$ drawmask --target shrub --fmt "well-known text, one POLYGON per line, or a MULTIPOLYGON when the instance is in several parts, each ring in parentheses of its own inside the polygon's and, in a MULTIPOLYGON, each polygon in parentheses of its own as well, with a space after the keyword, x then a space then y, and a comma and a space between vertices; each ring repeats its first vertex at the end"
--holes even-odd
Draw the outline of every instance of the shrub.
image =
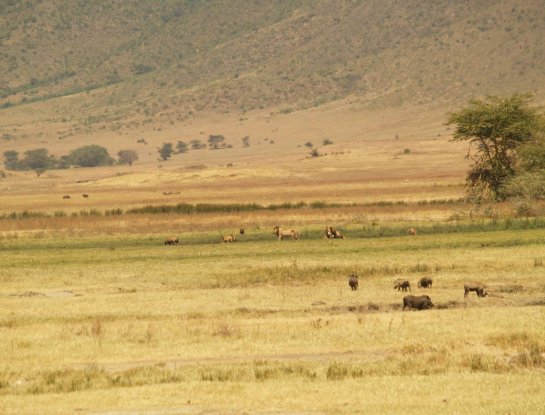
POLYGON ((137 159, 138 161, 138 154, 136 151, 132 150, 120 150, 118 153, 119 163, 122 164, 128 164, 130 167, 137 159))
POLYGON ((72 151, 68 156, 74 166, 75 165, 81 167, 92 167, 109 165, 113 165, 113 160, 108 153, 107 149, 101 146, 95 145, 87 145, 72 151))

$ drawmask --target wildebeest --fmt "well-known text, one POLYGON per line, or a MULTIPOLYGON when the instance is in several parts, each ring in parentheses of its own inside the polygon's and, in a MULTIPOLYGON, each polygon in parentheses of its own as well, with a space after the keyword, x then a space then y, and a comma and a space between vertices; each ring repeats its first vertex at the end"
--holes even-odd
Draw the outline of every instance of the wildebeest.
POLYGON ((396 279, 394 283, 394 289, 405 291, 407 291, 407 289, 411 292, 410 283, 408 280, 400 279, 396 279))
POLYGON ((336 239, 336 238, 340 239, 344 239, 344 235, 342 235, 342 233, 334 228, 335 227, 330 226, 325 228, 325 234, 326 238, 331 239, 336 239))
POLYGON ((416 309, 420 310, 427 309, 434 307, 434 305, 431 300, 431 298, 427 295, 416 296, 412 295, 408 295, 403 298, 403 311, 407 307, 411 309, 416 309))
POLYGON ((171 245, 178 244, 179 242, 178 238, 176 237, 169 237, 165 240, 164 245, 171 245))
POLYGON ((424 277, 420 279, 418 283, 418 287, 423 288, 431 288, 432 286, 433 281, 432 278, 426 277, 424 277))
POLYGON ((65 195, 61 198, 66 199, 70 199, 70 195, 65 195))
POLYGON ((406 231, 411 235, 417 235, 417 231, 416 228, 412 227, 411 227, 406 231))
POLYGON ((239 232, 242 236, 245 232, 245 229, 244 228, 240 228, 239 231, 239 232))
POLYGON ((476 292, 477 296, 480 297, 484 297, 488 295, 486 288, 483 284, 474 282, 472 283, 468 283, 464 284, 464 298, 466 298, 467 297, 469 292, 472 291, 476 292))
POLYGON ((349 278, 349 285, 352 290, 357 290, 358 288, 359 283, 358 281, 358 277, 356 273, 352 273, 349 278))
POLYGON ((227 243, 236 242, 236 239, 234 235, 225 235, 224 237, 222 234, 219 242, 222 243, 227 243))
POLYGON ((87 194, 83 194, 81 195, 85 198, 88 198, 90 196, 87 194))
POLYGON ((299 239, 300 234, 298 230, 294 229, 286 229, 276 226, 275 225, 273 232, 273 234, 277 235, 279 241, 280 239, 287 237, 292 237, 297 240, 298 239, 299 239))

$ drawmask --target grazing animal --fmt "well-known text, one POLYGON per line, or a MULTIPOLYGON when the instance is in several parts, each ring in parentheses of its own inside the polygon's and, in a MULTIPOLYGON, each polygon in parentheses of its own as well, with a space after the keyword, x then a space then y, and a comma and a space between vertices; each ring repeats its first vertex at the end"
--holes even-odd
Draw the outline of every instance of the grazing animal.
POLYGON ((479 283, 466 283, 468 284, 464 284, 464 298, 467 298, 468 294, 468 293, 472 291, 476 293, 478 297, 484 297, 488 295, 486 288, 483 284, 479 283))
POLYGON ((289 237, 293 237, 295 240, 299 239, 300 234, 298 230, 294 229, 286 229, 276 226, 275 225, 273 232, 273 234, 277 235, 279 241, 283 238, 289 237))
POLYGON ((417 235, 417 231, 416 228, 412 227, 411 227, 406 231, 411 235, 417 235))
POLYGON ((431 288, 432 286, 433 280, 430 278, 428 277, 424 277, 419 280, 418 285, 419 288, 431 288))
POLYGON ((357 290, 358 288, 359 283, 358 281, 358 277, 356 273, 352 273, 349 278, 349 285, 352 290, 357 290))
POLYGON ((394 283, 394 289, 397 289, 398 291, 402 290, 403 291, 407 291, 407 289, 411 292, 410 283, 408 280, 401 279, 397 279, 394 283))
POLYGON ((244 228, 240 228, 239 231, 239 232, 242 236, 245 232, 245 229, 244 228))
POLYGON ((81 195, 85 198, 88 198, 90 196, 87 194, 83 194, 81 195))
POLYGON ((427 309, 434 307, 434 305, 431 300, 431 299, 428 295, 416 296, 412 295, 408 295, 403 298, 403 311, 407 307, 410 309, 416 309, 420 310, 427 309))
POLYGON ((70 195, 65 195, 61 198, 66 199, 70 199, 70 195))
POLYGON ((179 243, 179 241, 177 237, 169 237, 165 240, 164 245, 174 245, 179 243))
POLYGON ((236 239, 234 235, 226 235, 224 236, 222 235, 219 242, 222 243, 227 243, 236 242, 236 239))
POLYGON ((326 227, 325 230, 325 234, 327 239, 344 239, 344 235, 333 227, 326 227))

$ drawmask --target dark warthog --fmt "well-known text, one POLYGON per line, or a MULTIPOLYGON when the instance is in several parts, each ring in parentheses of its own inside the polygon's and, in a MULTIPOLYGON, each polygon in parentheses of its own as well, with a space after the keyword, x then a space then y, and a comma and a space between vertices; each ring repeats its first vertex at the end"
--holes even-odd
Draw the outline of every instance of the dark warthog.
POLYGON ((273 232, 278 238, 279 241, 283 238, 289 237, 293 237, 295 239, 299 239, 300 234, 298 230, 294 229, 286 229, 276 226, 275 225, 273 232))
POLYGON ((358 278, 357 274, 353 273, 352 273, 349 278, 349 285, 352 290, 357 290, 359 285, 358 278))
POLYGON ((242 236, 245 232, 245 229, 244 228, 240 228, 239 231, 239 232, 242 236))
POLYGON ((180 243, 177 237, 170 237, 165 240, 164 245, 172 245, 180 243))
POLYGON ((433 281, 431 278, 427 277, 424 277, 420 279, 418 283, 418 287, 423 288, 431 288, 432 286, 433 281))
POLYGON ((405 291, 407 291, 407 289, 411 292, 410 283, 408 280, 400 279, 396 279, 394 283, 394 289, 405 291))
POLYGON ((236 239, 234 235, 226 235, 224 236, 222 235, 219 242, 222 243, 227 243, 236 242, 236 239))
POLYGON ((488 295, 486 288, 483 284, 479 283, 467 283, 465 284, 464 285, 464 298, 468 297, 468 293, 472 291, 476 292, 478 297, 484 297, 488 295))
POLYGON ((408 295, 403 298, 403 311, 407 307, 411 309, 416 309, 420 310, 427 309, 434 307, 434 305, 431 300, 431 299, 428 295, 416 296, 412 295, 408 295))

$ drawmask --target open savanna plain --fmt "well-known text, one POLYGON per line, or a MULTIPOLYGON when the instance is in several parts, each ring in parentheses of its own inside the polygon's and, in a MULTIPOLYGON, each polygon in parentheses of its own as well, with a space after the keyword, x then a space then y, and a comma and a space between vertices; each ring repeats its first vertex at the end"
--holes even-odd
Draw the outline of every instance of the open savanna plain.
MULTIPOLYGON (((0 322, 0 411, 7 413, 207 413, 301 413, 465 414, 486 413, 539 414, 545 405, 545 332, 543 326, 545 292, 543 244, 545 229, 542 219, 484 219, 419 222, 417 236, 406 234, 407 220, 352 223, 341 228, 349 239, 325 240, 321 223, 333 207, 274 210, 278 221, 291 222, 301 210, 319 213, 300 228, 302 239, 277 241, 270 226, 251 226, 231 244, 218 244, 218 231, 210 229, 180 231, 173 225, 170 232, 179 237, 179 245, 164 246, 165 232, 131 232, 73 231, 47 228, 47 222, 68 221, 65 228, 82 226, 82 217, 41 218, 40 231, 4 231, 0 240, 1 317, 0 322), (429 294, 436 306, 429 311, 401 311, 403 293, 393 289, 393 281, 400 276, 411 280, 413 294, 429 294), (478 280, 488 285, 490 296, 478 299, 473 293, 464 301, 463 282, 478 280), (346 279, 352 271, 360 276, 359 291, 350 291, 346 279), (421 276, 433 277, 433 288, 425 290, 416 286, 421 276)), ((238 223, 248 213, 203 214, 206 219, 226 215, 238 223)), ((119 215, 117 221, 140 222, 139 215, 119 215)), ((1 226, 28 221, 35 219, 4 219, 1 226)), ((97 225, 106 216, 91 216, 97 225)))
MULTIPOLYGON (((464 202, 465 149, 450 142, 440 113, 422 115, 419 111, 364 115, 346 107, 342 112, 316 110, 271 117, 251 114, 242 122, 198 124, 148 131, 149 148, 134 165, 47 171, 37 178, 34 172, 4 172, 0 190, 0 413, 165 414, 438 414, 541 414, 545 404, 544 253, 545 227, 542 205, 524 206, 502 203, 475 206, 464 202), (180 135, 191 138, 204 132, 241 138, 252 131, 251 146, 214 151, 202 150, 158 162, 155 147, 180 135), (429 294, 436 307, 421 311, 401 311, 404 293, 393 289, 396 277, 410 280, 413 294, 429 294), (489 297, 463 296, 466 281, 479 281, 488 286, 489 297), (298 228, 302 238, 278 241, 272 232, 274 225, 298 228), (332 136, 333 145, 319 145, 320 157, 308 158, 306 142, 332 136), (335 240, 324 239, 324 226, 337 226, 348 238, 335 240), (351 291, 347 279, 353 271, 359 274, 359 290, 351 291), (432 289, 417 288, 419 278, 433 277, 432 289), (220 235, 235 234, 237 243, 219 244, 220 235), (178 236, 179 244, 165 246, 165 238, 178 236), (407 228, 416 227, 418 235, 408 235, 407 228)), ((134 143, 143 132, 133 131, 114 136, 107 132, 78 138, 105 145, 134 143)), ((76 142, 55 140, 55 154, 66 154, 76 142)), ((27 144, 21 139, 22 150, 41 145, 30 132, 27 144)), ((7 141, 0 150, 7 151, 13 143, 7 141)))

